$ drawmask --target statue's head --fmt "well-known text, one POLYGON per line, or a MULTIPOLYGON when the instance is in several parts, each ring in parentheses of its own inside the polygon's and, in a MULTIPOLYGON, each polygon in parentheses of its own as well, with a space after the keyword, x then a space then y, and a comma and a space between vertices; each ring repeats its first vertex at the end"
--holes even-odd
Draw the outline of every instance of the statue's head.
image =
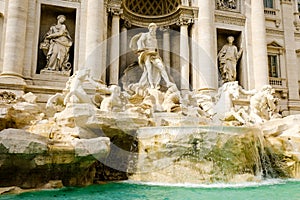
POLYGON ((65 21, 66 19, 65 15, 58 15, 57 18, 57 20, 61 20, 65 21))
POLYGON ((152 24, 151 22, 148 26, 148 29, 154 28, 156 31, 157 25, 156 24, 152 22, 152 24))
POLYGON ((231 43, 234 41, 234 37, 233 36, 229 36, 228 38, 227 36, 227 40, 230 44, 231 43))

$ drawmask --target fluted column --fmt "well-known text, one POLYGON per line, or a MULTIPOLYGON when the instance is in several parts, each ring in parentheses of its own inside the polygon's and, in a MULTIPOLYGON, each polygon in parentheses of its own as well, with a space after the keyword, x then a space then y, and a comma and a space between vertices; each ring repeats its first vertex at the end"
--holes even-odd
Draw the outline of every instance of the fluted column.
POLYGON ((122 14, 121 4, 115 4, 111 6, 110 5, 109 9, 112 15, 112 21, 111 36, 110 45, 111 43, 110 52, 110 59, 109 84, 112 85, 118 85, 119 75, 119 66, 120 46, 120 14, 122 14))
POLYGON ((164 27, 163 30, 163 61, 170 76, 170 61, 171 63, 170 55, 171 51, 170 53, 170 31, 169 27, 164 27))
POLYGON ((184 19, 180 19, 179 26, 180 24, 180 57, 181 75, 181 91, 184 92, 188 90, 189 90, 189 45, 188 30, 188 26, 190 22, 189 20, 184 19))
POLYGON ((193 51, 192 52, 193 68, 192 66, 193 84, 193 89, 197 91, 200 90, 216 90, 218 85, 218 74, 216 62, 215 42, 214 41, 215 37, 214 28, 214 13, 210 11, 214 9, 213 7, 213 1, 209 0, 203 0, 199 1, 192 1, 192 5, 199 7, 199 13, 198 17, 195 21, 192 28, 192 40, 193 38, 192 47, 193 51))
POLYGON ((267 54, 266 31, 263 1, 252 1, 251 6, 251 28, 252 32, 253 66, 253 75, 254 79, 255 89, 259 90, 264 85, 268 84, 268 71, 267 54))
POLYGON ((28 8, 28 0, 9 0, 8 3, 7 18, 6 27, 6 32, 4 48, 3 72, 1 74, 0 78, 0 82, 6 82, 8 78, 13 79, 12 83, 17 84, 26 85, 22 77, 23 70, 24 64, 23 62, 25 53, 25 44, 27 18, 28 8))

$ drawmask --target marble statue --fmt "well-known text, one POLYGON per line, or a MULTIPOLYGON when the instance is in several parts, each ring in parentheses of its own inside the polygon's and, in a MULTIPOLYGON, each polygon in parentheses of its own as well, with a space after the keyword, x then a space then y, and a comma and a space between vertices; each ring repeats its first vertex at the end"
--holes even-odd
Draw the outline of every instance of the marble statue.
POLYGON ((67 18, 63 15, 59 15, 57 18, 57 24, 50 27, 49 31, 47 32, 43 42, 40 45, 40 47, 43 51, 46 56, 47 60, 47 63, 45 68, 46 70, 57 71, 67 71, 71 70, 71 64, 69 61, 69 50, 73 43, 70 35, 65 24, 64 23, 66 19, 67 18))
POLYGON ((251 120, 255 123, 261 123, 270 120, 271 118, 275 118, 279 117, 278 110, 278 103, 279 99, 274 97, 273 95, 275 92, 270 85, 264 85, 262 89, 250 98, 250 114, 251 120))
POLYGON ((236 81, 236 68, 237 62, 241 56, 242 52, 243 52, 242 48, 238 51, 237 47, 234 44, 233 46, 234 37, 232 36, 227 37, 228 43, 224 45, 218 54, 219 64, 219 68, 221 75, 221 76, 223 83, 232 81, 236 81))
POLYGON ((239 85, 237 81, 233 81, 235 82, 229 82, 225 83, 219 88, 218 93, 215 98, 216 99, 216 103, 214 107, 215 114, 214 117, 215 121, 221 120, 226 122, 231 121, 237 121, 240 125, 244 125, 250 122, 249 109, 242 107, 237 108, 234 104, 234 100, 238 100, 242 94, 251 98, 252 98, 253 95, 257 93, 257 91, 255 90, 249 90, 249 91, 244 89, 239 85))
POLYGON ((102 101, 100 106, 100 110, 105 111, 121 111, 122 103, 120 96, 121 96, 121 88, 119 86, 113 85, 110 87, 111 95, 109 97, 105 97, 102 101))
POLYGON ((149 32, 144 33, 140 33, 136 35, 131 39, 130 44, 130 48, 136 52, 139 55, 138 59, 140 67, 144 70, 139 82, 139 84, 143 86, 149 84, 151 88, 159 88, 159 84, 161 80, 161 76, 167 84, 167 88, 168 87, 174 84, 170 82, 170 81, 164 65, 158 51, 158 45, 156 37, 156 33, 157 25, 154 23, 150 23, 148 27, 149 32))
POLYGON ((102 86, 101 85, 90 78, 90 70, 89 68, 85 68, 75 72, 75 73, 69 80, 66 85, 66 90, 68 90, 68 92, 65 97, 64 100, 64 105, 66 105, 68 103, 88 103, 92 104, 91 98, 89 96, 85 91, 83 87, 83 83, 86 81, 90 82, 93 85, 97 88, 99 88, 102 86))

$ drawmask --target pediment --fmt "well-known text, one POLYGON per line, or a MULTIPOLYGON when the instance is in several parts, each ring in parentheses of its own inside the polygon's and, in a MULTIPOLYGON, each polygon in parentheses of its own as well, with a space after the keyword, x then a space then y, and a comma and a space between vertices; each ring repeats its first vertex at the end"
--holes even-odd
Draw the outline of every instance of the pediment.
POLYGON ((283 49, 283 45, 282 47, 278 42, 274 41, 270 42, 267 46, 268 47, 270 47, 273 48, 271 47, 275 48, 279 48, 283 49))

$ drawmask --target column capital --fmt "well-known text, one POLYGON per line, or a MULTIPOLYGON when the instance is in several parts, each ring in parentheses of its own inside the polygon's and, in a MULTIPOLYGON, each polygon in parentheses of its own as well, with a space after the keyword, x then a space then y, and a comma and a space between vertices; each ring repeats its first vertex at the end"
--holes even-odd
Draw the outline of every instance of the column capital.
MULTIPOLYGON (((130 21, 125 19, 124 18, 124 22, 123 23, 122 28, 127 28, 125 29, 131 28, 132 25, 130 21)), ((122 19, 123 19, 123 18, 122 17, 122 19)))
POLYGON ((107 12, 113 14, 111 15, 116 15, 120 16, 119 15, 123 14, 123 9, 121 7, 121 1, 112 1, 108 4, 107 8, 107 12))
POLYGON ((160 31, 165 32, 169 32, 170 28, 170 26, 163 26, 159 28, 160 31))
POLYGON ((175 23, 179 26, 187 25, 187 26, 195 22, 194 21, 194 20, 192 16, 180 16, 177 22, 175 23))

